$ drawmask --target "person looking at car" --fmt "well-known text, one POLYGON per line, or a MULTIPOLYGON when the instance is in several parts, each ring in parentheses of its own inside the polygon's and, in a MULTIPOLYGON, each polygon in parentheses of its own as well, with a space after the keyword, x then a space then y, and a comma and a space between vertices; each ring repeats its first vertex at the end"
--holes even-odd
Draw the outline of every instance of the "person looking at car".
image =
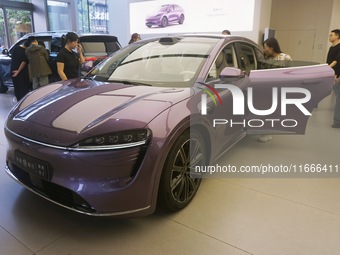
POLYGON ((36 38, 34 37, 31 44, 25 51, 27 57, 29 61, 29 69, 32 79, 33 86, 33 90, 45 85, 49 84, 49 80, 48 75, 52 74, 51 68, 50 67, 48 63, 49 56, 47 51, 44 46, 39 45, 39 44, 36 38))
POLYGON ((335 83, 333 89, 335 93, 336 99, 333 118, 333 122, 332 127, 335 128, 340 128, 340 38, 340 29, 336 29, 332 30, 329 36, 329 42, 332 44, 329 49, 327 56, 327 64, 331 67, 332 67, 335 73, 335 83))
POLYGON ((267 39, 263 42, 263 46, 264 54, 266 59, 277 60, 292 60, 292 59, 289 55, 282 52, 280 48, 279 44, 276 38, 272 37, 267 39))
POLYGON ((25 53, 26 48, 30 46, 31 42, 36 38, 32 36, 29 36, 23 45, 16 46, 13 50, 12 55, 11 67, 12 79, 14 87, 14 93, 17 100, 18 101, 22 98, 31 90, 32 86, 30 80, 28 68, 28 60, 25 53))
MULTIPOLYGON (((263 42, 263 52, 264 50, 265 59, 269 61, 291 61, 292 59, 289 55, 282 52, 278 42, 276 38, 272 37, 270 37, 263 42)), ((267 142, 272 140, 272 136, 270 135, 264 134, 266 135, 261 135, 258 137, 258 141, 263 142, 267 142)))
POLYGON ((57 64, 57 68, 58 74, 61 80, 66 80, 76 78, 80 76, 79 70, 80 66, 85 60, 82 52, 82 48, 78 40, 78 35, 73 32, 68 32, 62 39, 62 44, 64 46, 58 53, 56 60, 57 64))
POLYGON ((141 40, 141 38, 139 34, 137 33, 133 33, 131 36, 131 38, 129 42, 129 44, 130 44, 137 41, 141 40))

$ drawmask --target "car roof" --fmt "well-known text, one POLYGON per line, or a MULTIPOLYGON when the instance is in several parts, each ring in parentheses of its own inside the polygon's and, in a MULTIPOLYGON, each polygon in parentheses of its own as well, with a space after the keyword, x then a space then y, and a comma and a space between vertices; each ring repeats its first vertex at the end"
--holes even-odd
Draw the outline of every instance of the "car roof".
POLYGON ((30 36, 44 36, 42 37, 49 36, 61 36, 67 33, 72 31, 65 30, 61 30, 59 31, 53 31, 39 32, 35 32, 26 34, 20 38, 19 37, 19 41, 21 39, 25 39, 29 37, 30 36))
POLYGON ((94 42, 98 41, 97 38, 99 37, 101 41, 112 41, 114 38, 114 41, 118 42, 118 38, 116 36, 107 34, 80 34, 79 37, 80 38, 82 42, 94 42))
MULTIPOLYGON (((29 38, 27 37, 33 36, 37 37, 37 40, 45 41, 49 41, 53 42, 54 46, 61 47, 61 42, 60 38, 64 35, 72 31, 66 30, 61 30, 59 31, 52 31, 38 32, 30 33, 26 34, 20 38, 9 48, 9 52, 12 52, 13 49, 16 45, 21 44, 29 38)), ((98 42, 109 43, 114 43, 118 45, 120 49, 121 48, 121 44, 119 42, 117 37, 113 35, 107 34, 100 34, 89 33, 85 34, 78 34, 80 42, 83 43, 94 43, 98 42)))
POLYGON ((152 39, 169 38, 183 38, 190 37, 199 39, 200 38, 222 39, 228 39, 228 41, 243 41, 245 42, 256 43, 251 40, 247 38, 241 36, 233 35, 223 35, 218 33, 214 34, 207 34, 202 33, 198 34, 176 34, 160 36, 155 37, 152 39))
MULTIPOLYGON (((67 34, 69 32, 73 32, 71 31, 65 30, 62 30, 58 31, 54 31, 38 32, 30 33, 26 34, 17 40, 27 39, 29 36, 44 37, 50 37, 48 36, 55 37, 60 37, 63 35, 67 34)), ((102 40, 106 38, 111 40, 112 42, 112 39, 117 42, 118 42, 118 38, 116 36, 107 34, 91 33, 86 33, 84 34, 78 34, 79 38, 81 38, 83 41, 83 37, 86 42, 91 42, 96 41, 95 39, 96 37, 100 37, 101 39, 102 40)))
MULTIPOLYGON (((19 41, 21 43, 26 40, 31 36, 35 36, 39 40, 55 41, 55 44, 60 46, 60 38, 64 35, 72 31, 65 30, 61 30, 59 31, 52 31, 38 32, 30 33, 26 34, 20 38, 10 47, 10 51, 16 45, 17 45, 19 41)), ((98 41, 106 43, 107 42, 113 42, 117 44, 121 47, 117 37, 113 35, 105 34, 96 34, 89 33, 85 34, 78 34, 79 38, 82 43, 85 43, 98 42, 98 41)))

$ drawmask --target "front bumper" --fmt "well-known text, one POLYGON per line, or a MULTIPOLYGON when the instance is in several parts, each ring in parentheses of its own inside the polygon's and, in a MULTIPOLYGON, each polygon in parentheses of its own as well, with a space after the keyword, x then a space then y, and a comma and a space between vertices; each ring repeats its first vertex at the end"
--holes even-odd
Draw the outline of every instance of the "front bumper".
MULTIPOLYGON (((87 215, 100 216, 137 215, 147 215, 152 213, 155 206, 151 206, 152 202, 152 191, 154 186, 153 172, 153 168, 150 160, 145 159, 147 152, 147 145, 118 150, 97 152, 83 152, 67 151, 56 148, 50 148, 16 136, 8 131, 5 131, 8 140, 9 146, 7 153, 7 163, 6 170, 7 174, 26 188, 50 201, 68 209, 87 215), (39 174, 37 170, 30 171, 30 169, 18 159, 18 150, 22 154, 37 160, 36 162, 45 162, 48 167, 48 174, 39 174)), ((35 162, 27 162, 33 165, 35 162)))
MULTIPOLYGON (((143 208, 139 208, 131 210, 118 212, 104 213, 98 212, 93 208, 84 200, 75 193, 57 185, 55 185, 56 189, 54 189, 59 191, 54 194, 53 190, 48 188, 44 190, 40 190, 38 189, 28 182, 17 176, 21 176, 19 175, 20 169, 14 170, 15 174, 13 172, 7 165, 5 168, 6 173, 13 179, 30 191, 48 200, 49 201, 67 209, 83 214, 93 216, 110 216, 133 215, 138 214, 141 212, 148 210, 151 206, 147 206, 143 208), (56 196, 58 193, 60 196, 56 196)), ((45 187, 52 186, 51 183, 46 183, 45 187)), ((22 171, 21 174, 26 175, 22 171)))
POLYGON ((157 26, 161 25, 161 19, 159 18, 152 18, 150 19, 146 19, 145 24, 147 26, 157 25, 157 26))

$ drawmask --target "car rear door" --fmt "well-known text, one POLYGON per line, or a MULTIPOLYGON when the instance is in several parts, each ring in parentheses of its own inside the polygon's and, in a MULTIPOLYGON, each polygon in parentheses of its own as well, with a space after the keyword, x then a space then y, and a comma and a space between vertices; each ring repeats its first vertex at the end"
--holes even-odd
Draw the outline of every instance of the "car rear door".
POLYGON ((121 46, 118 41, 117 37, 116 37, 112 35, 82 35, 78 38, 81 44, 84 51, 85 58, 88 60, 95 60, 99 57, 103 58, 108 56, 115 52, 121 48, 121 46))

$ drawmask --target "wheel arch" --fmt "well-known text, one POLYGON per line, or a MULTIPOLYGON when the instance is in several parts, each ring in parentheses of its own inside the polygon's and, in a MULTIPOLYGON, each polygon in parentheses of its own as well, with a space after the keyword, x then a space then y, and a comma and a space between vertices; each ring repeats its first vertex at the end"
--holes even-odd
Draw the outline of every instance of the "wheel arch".
POLYGON ((186 120, 180 123, 174 128, 172 133, 164 144, 165 150, 161 153, 162 157, 159 163, 159 171, 157 171, 154 177, 154 183, 152 195, 152 208, 157 209, 158 195, 160 184, 161 177, 166 163, 167 157, 175 143, 185 132, 189 132, 193 129, 199 132, 204 140, 204 141, 208 155, 207 162, 211 162, 212 153, 212 149, 211 138, 208 129, 203 124, 199 123, 195 123, 194 125, 190 125, 190 116, 186 120))

